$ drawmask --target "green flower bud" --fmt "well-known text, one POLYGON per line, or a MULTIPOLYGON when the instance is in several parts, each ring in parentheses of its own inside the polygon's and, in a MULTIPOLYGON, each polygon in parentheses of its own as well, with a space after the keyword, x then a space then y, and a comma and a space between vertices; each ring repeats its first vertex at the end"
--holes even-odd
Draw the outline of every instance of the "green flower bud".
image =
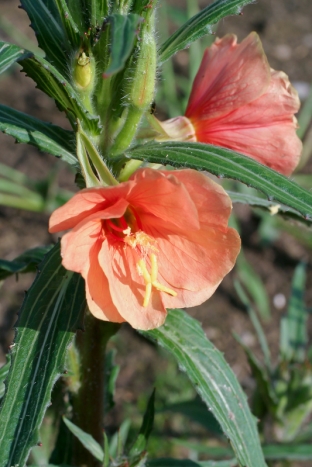
POLYGON ((88 56, 85 52, 79 54, 78 58, 76 57, 74 61, 73 74, 74 83, 79 90, 89 91, 93 89, 94 82, 95 78, 95 65, 94 60, 92 56, 88 56))
POLYGON ((126 82, 126 101, 128 105, 133 106, 143 111, 150 106, 154 99, 156 76, 156 63, 157 53, 154 29, 154 13, 141 24, 141 27, 136 48, 133 59, 125 78, 126 82))

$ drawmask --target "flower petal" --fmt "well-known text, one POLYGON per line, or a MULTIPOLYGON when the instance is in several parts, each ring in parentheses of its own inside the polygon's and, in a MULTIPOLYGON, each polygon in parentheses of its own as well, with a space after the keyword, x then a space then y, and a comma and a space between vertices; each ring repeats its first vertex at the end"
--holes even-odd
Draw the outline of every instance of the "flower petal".
POLYGON ((282 72, 272 71, 272 80, 266 93, 253 102, 234 111, 223 120, 218 120, 208 125, 197 128, 197 136, 200 141, 229 148, 250 156, 260 162, 285 175, 290 175, 298 164, 302 148, 302 144, 296 133, 296 120, 292 115, 299 110, 300 104, 297 93, 290 84, 287 76, 282 72))
POLYGON ((104 241, 99 256, 99 262, 105 274, 108 279, 110 292, 113 302, 121 316, 133 327, 137 329, 147 330, 155 328, 160 326, 164 323, 167 313, 162 301, 160 293, 154 289, 149 303, 146 308, 142 306, 145 292, 145 287, 143 279, 138 273, 136 264, 138 259, 135 254, 134 250, 129 247, 116 248, 116 246, 112 246, 108 241, 104 241))
POLYGON ((49 232, 54 233, 72 228, 88 216, 104 209, 113 204, 121 198, 125 199, 133 183, 127 182, 114 187, 96 188, 91 188, 82 190, 74 195, 67 203, 54 211, 50 217, 49 226, 49 232))
POLYGON ((240 249, 240 239, 238 233, 233 229, 229 228, 226 233, 217 229, 211 228, 194 233, 192 240, 177 236, 173 236, 166 239, 159 239, 158 243, 159 251, 158 257, 159 265, 159 281, 170 288, 173 288, 177 293, 177 297, 173 297, 167 294, 163 294, 162 298, 166 307, 187 307, 199 305, 211 296, 224 277, 233 267, 240 249))
POLYGON ((102 241, 98 240, 91 248, 90 253, 89 270, 85 276, 86 284, 86 297, 90 312, 97 318, 102 320, 120 323, 125 321, 118 311, 113 302, 110 294, 108 281, 99 263, 98 257, 102 246, 102 241))
POLYGON ((143 225, 148 225, 150 219, 152 214, 161 229, 162 224, 166 228, 177 230, 185 229, 187 219, 187 225, 192 229, 199 229, 197 209, 184 185, 180 183, 175 176, 175 172, 161 171, 146 169, 140 169, 132 175, 132 179, 135 183, 127 199, 132 206, 134 206, 138 214, 143 225))
POLYGON ((200 68, 195 78, 185 115, 191 120, 195 128, 200 120, 213 120, 225 115, 242 106, 256 99, 264 93, 270 82, 270 69, 259 38, 256 33, 251 33, 238 45, 236 35, 226 35, 223 39, 218 39, 210 48, 206 49, 200 68))
MULTIPOLYGON (((183 169, 174 172, 175 177, 185 186, 197 209, 200 223, 209 225, 210 226, 217 226, 217 229, 228 228, 228 221, 232 208, 232 203, 230 198, 222 187, 204 174, 190 169, 183 169)), ((187 221, 188 231, 190 228, 187 221)))

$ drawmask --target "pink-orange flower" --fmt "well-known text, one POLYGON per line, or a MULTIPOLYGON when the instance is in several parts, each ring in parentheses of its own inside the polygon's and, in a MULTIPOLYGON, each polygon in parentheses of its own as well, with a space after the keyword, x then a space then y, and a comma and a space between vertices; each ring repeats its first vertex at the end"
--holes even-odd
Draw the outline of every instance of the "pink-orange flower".
POLYGON ((166 308, 196 306, 211 296, 222 279, 232 269, 240 248, 240 240, 237 232, 226 225, 231 211, 231 200, 222 188, 204 175, 192 170, 158 171, 147 168, 138 170, 129 180, 116 186, 84 189, 52 214, 50 221, 50 233, 71 229, 60 241, 64 268, 81 273, 85 279, 87 301, 91 313, 99 319, 117 322, 127 321, 136 329, 150 329, 160 326, 166 318, 166 308))
POLYGON ((291 85, 286 74, 270 68, 257 33, 252 33, 238 45, 236 35, 227 35, 221 39, 217 39, 213 45, 206 49, 201 65, 194 81, 185 116, 169 120, 160 124, 169 137, 176 140, 198 141, 232 149, 247 155, 285 175, 290 175, 299 161, 302 145, 296 134, 297 121, 294 115, 298 110, 300 105, 297 93, 291 85))

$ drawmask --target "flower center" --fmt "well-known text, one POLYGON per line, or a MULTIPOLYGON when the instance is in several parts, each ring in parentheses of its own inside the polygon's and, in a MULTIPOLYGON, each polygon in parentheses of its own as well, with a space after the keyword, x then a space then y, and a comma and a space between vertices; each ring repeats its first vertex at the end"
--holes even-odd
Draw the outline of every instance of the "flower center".
POLYGON ((109 231, 112 236, 117 240, 122 242, 128 245, 136 251, 140 258, 136 264, 139 275, 142 276, 145 284, 145 292, 143 302, 143 307, 147 307, 151 298, 153 287, 160 292, 164 292, 172 296, 177 296, 177 293, 173 290, 161 284, 157 279, 158 274, 157 251, 157 241, 141 230, 141 223, 137 215, 133 210, 128 208, 127 212, 120 218, 107 219, 105 222, 106 231, 109 231), (150 272, 149 272, 146 265, 146 259, 148 256, 150 260, 151 268, 150 272))

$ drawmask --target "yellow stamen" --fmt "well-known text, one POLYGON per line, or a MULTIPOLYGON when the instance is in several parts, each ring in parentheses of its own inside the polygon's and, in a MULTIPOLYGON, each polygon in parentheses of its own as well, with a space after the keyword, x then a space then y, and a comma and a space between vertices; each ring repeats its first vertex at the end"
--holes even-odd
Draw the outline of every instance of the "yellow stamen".
POLYGON ((177 296, 177 293, 173 290, 161 284, 157 280, 158 270, 157 257, 153 252, 150 256, 151 266, 151 273, 148 272, 144 259, 140 259, 137 264, 138 268, 143 277, 145 284, 145 292, 143 304, 143 307, 147 307, 149 303, 151 296, 152 291, 152 287, 155 287, 159 291, 164 292, 172 296, 177 296))

